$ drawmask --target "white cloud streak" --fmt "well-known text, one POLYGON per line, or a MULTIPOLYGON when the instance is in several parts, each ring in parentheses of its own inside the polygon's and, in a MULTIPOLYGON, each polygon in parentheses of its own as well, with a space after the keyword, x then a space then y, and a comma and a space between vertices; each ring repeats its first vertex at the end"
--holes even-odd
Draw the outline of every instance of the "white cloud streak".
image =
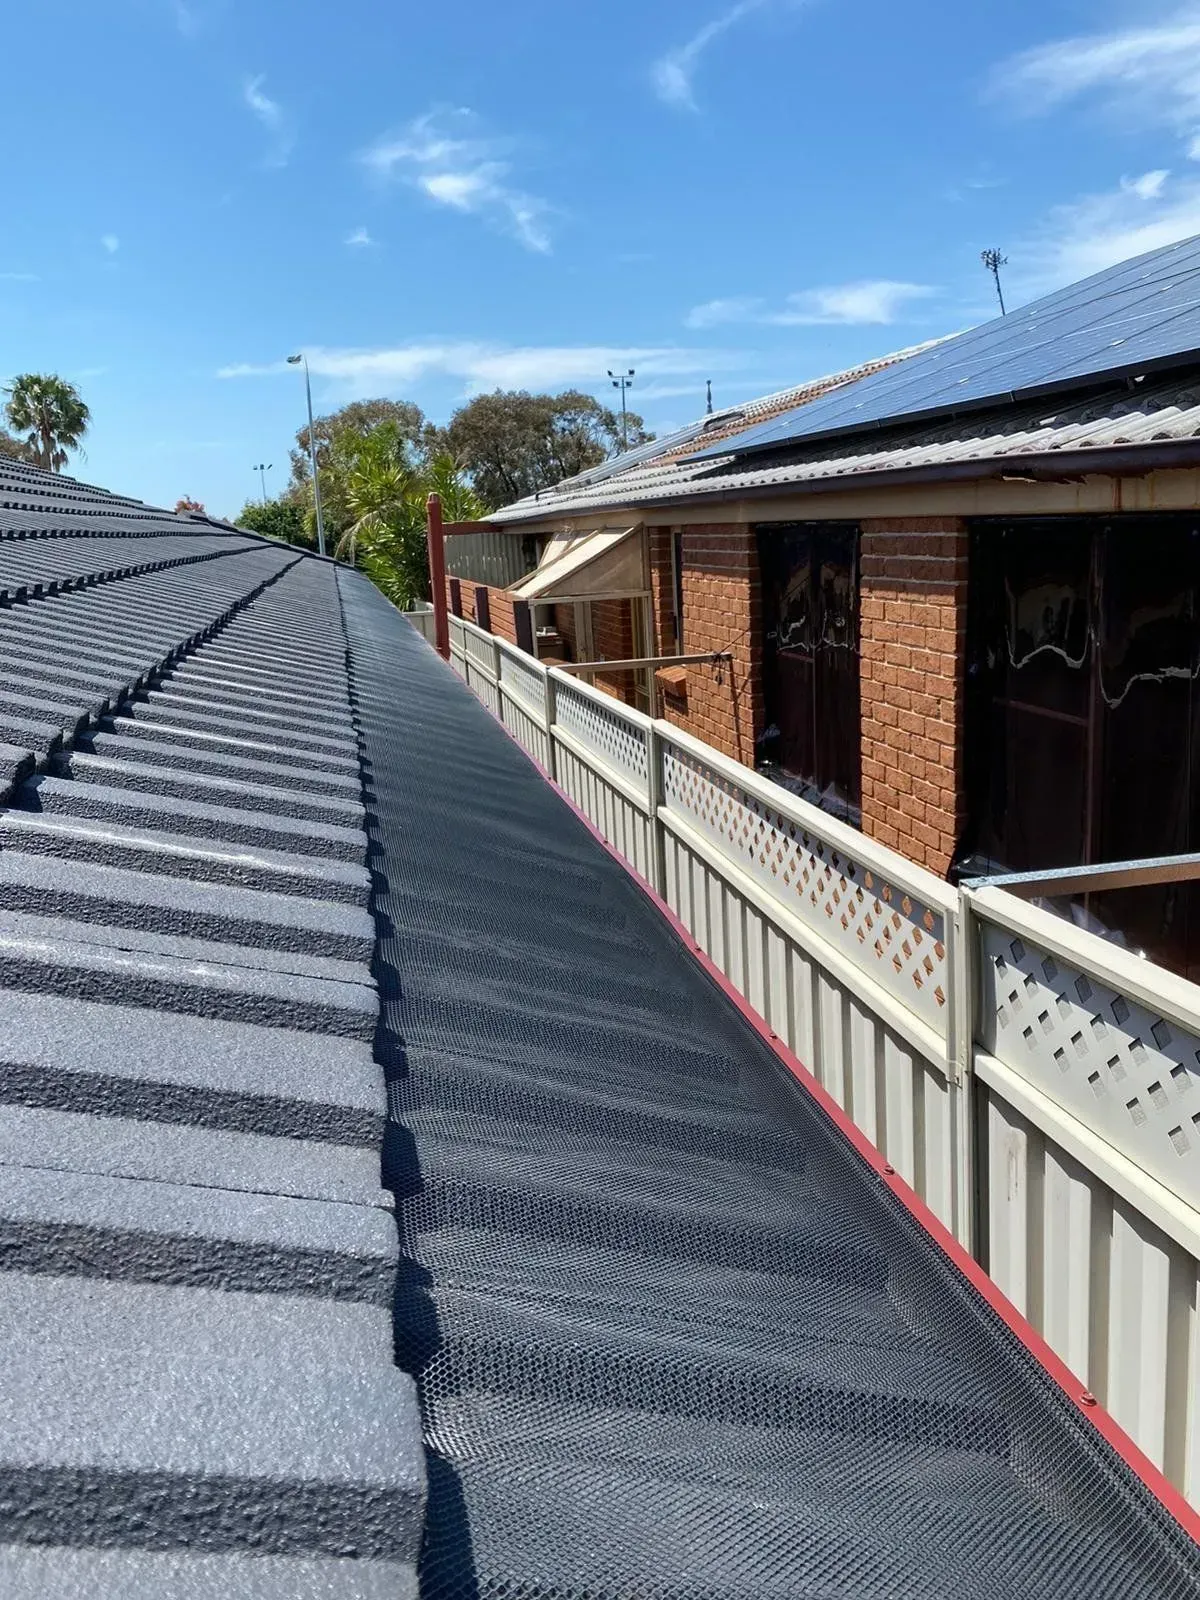
POLYGON ((704 25, 683 44, 669 51, 653 64, 651 76, 657 96, 666 104, 675 108, 694 111, 698 109, 694 95, 693 82, 701 57, 714 42, 752 12, 762 9, 767 0, 741 0, 704 25))
POLYGON ((190 39, 196 37, 200 30, 200 20, 195 11, 183 0, 171 0, 171 9, 178 32, 184 37, 190 39))
MULTIPOLYGON (((432 379, 447 378, 461 384, 465 394, 484 392, 498 387, 552 390, 575 385, 587 389, 606 388, 608 380, 602 376, 608 368, 636 367, 640 393, 661 392, 660 384, 689 377, 697 380, 685 392, 695 392, 702 379, 713 372, 735 369, 742 363, 737 353, 678 347, 541 346, 509 347, 473 341, 428 342, 373 349, 311 348, 305 351, 312 373, 352 397, 363 397, 432 379)), ((239 363, 220 368, 217 377, 231 379, 271 376, 288 370, 284 363, 239 363)))
POLYGON ((38 275, 31 272, 21 271, 0 271, 0 281, 8 282, 29 283, 40 281, 38 275))
POLYGON ((1014 294, 1028 299, 1099 271, 1116 263, 1200 233, 1200 178, 1171 179, 1169 172, 1156 170, 1133 179, 1123 179, 1114 189, 1090 195, 1055 208, 1031 237, 1012 250, 1011 283, 1014 294))
POLYGON ((698 330, 725 324, 746 323, 771 326, 886 325, 903 320, 914 303, 929 298, 937 291, 931 286, 892 280, 868 280, 802 291, 789 296, 782 307, 771 309, 761 298, 745 297, 714 300, 693 308, 686 318, 686 325, 698 330))
POLYGON ((113 255, 117 253, 120 247, 120 242, 118 237, 112 233, 106 233, 102 237, 100 242, 103 248, 108 254, 113 255))
POLYGON ((651 83, 659 99, 674 109, 696 112, 698 108, 694 91, 694 81, 703 57, 717 41, 753 14, 770 10, 797 9, 808 0, 736 0, 733 4, 703 25, 684 43, 669 50, 653 63, 650 74, 651 83))
POLYGON ((511 166, 498 142, 478 136, 474 114, 462 107, 450 112, 430 112, 418 118, 399 134, 385 135, 360 154, 360 162, 376 177, 384 182, 399 177, 418 187, 433 202, 460 212, 481 216, 517 239, 528 250, 547 254, 553 246, 548 223, 552 208, 545 202, 510 183, 511 166))
POLYGON ((1089 97, 1139 122, 1171 127, 1183 135, 1191 135, 1200 123, 1200 4, 1193 3, 1160 22, 1059 40, 1021 53, 1000 64, 991 76, 990 91, 1031 113, 1048 111, 1073 100, 1089 97))
POLYGON ((286 165, 294 147, 295 137, 290 121, 280 104, 264 92, 265 74, 246 79, 243 85, 243 101, 269 135, 268 149, 264 159, 264 165, 271 168, 280 168, 286 165))
POLYGON ((366 227, 360 227, 351 232, 344 241, 346 246, 354 248, 363 248, 372 246, 375 242, 371 237, 366 227))

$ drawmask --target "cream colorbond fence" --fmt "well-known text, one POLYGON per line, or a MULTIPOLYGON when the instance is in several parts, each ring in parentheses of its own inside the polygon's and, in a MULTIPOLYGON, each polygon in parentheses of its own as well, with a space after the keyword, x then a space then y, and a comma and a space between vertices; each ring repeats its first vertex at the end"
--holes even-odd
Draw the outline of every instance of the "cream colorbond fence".
POLYGON ((661 895, 712 961, 798 1057, 1172 1482, 1200 1505, 1200 989, 996 888, 960 891, 664 722, 655 721, 463 621, 451 617, 451 664, 638 874, 661 895))

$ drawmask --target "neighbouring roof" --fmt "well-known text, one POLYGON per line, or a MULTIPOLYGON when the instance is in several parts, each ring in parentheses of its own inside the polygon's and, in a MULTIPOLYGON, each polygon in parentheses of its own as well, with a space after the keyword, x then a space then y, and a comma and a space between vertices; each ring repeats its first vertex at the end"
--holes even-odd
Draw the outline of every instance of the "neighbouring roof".
MULTIPOLYGON (((1032 461, 1052 465, 1057 456, 1094 454, 1106 450, 1194 440, 1200 437, 1200 379, 1194 371, 1185 377, 1131 387, 1123 382, 1103 394, 1035 401, 885 434, 876 429, 862 435, 794 447, 781 457, 740 466, 734 453, 716 460, 693 460, 673 454, 631 468, 597 485, 567 482, 491 514, 489 520, 497 523, 542 520, 564 515, 734 497, 740 492, 814 484, 836 486, 873 476, 995 462, 1002 472, 1006 463, 1032 461)), ((1104 470, 1098 455, 1095 470, 1104 470)))
POLYGON ((387 1101, 372 1049, 377 1014, 364 807, 335 566, 205 517, 175 515, 0 459, 0 1373, 0 1589, 6 1597, 67 1597, 408 1595, 418 1547, 424 1472, 413 1384, 394 1367, 391 1308, 398 1248, 391 1203, 379 1173, 387 1101))

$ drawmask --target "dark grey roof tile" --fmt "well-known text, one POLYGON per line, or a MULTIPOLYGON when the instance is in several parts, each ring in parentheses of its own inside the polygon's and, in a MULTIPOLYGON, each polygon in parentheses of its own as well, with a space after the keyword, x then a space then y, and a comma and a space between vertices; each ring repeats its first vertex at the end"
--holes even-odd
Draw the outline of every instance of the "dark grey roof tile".
POLYGON ((365 859, 365 837, 359 829, 312 821, 295 821, 278 815, 269 817, 231 806, 207 804, 165 796, 158 798, 135 791, 38 775, 17 791, 20 804, 30 810, 154 827, 167 831, 204 834, 214 839, 351 862, 365 859))
POLYGON ((193 1185, 335 1203, 339 1206, 392 1209, 392 1196, 382 1187, 380 1157, 374 1149, 311 1141, 0 1103, 0 1165, 141 1179, 180 1185, 193 1185))
POLYGON ((311 1559, 235 1553, 207 1554, 173 1551, 90 1549, 0 1544, 0 1590, 7 1600, 417 1600, 416 1574, 411 1564, 338 1558, 311 1559))
POLYGON ((339 1555, 349 1550, 373 1559, 414 1560, 419 1550, 425 1483, 412 1381, 378 1359, 390 1335, 386 1312, 328 1301, 0 1273, 0 1346, 9 1380, 0 1393, 0 1470, 6 1490, 0 1509, 0 1538, 38 1544, 60 1538, 66 1526, 79 1544, 140 1543, 210 1552, 250 1546, 269 1554, 339 1555))
POLYGON ((91 861, 213 884, 231 884, 277 893, 318 898, 355 906, 367 905, 371 881, 365 865, 256 847, 218 844, 208 837, 121 825, 111 820, 37 813, 18 809, 0 813, 0 848, 13 845, 23 851, 78 862, 91 861))
MULTIPOLYGON (((32 1153, 24 1165, 0 1165, 0 1273, 16 1271, 353 1301, 385 1308, 391 1305, 398 1251, 395 1218, 384 1208, 343 1204, 223 1187, 219 1166, 199 1185, 33 1166, 32 1153)), ((391 1360, 391 1339, 386 1327, 375 1358, 382 1368, 391 1360)), ((97 1118, 95 1131, 103 1136, 104 1123, 97 1118)))
POLYGON ((56 995, 0 989, 0 1102, 134 1117, 380 1148, 386 1108, 384 1088, 369 1047, 363 1040, 63 998, 56 995))
POLYGON ((151 932, 337 958, 362 963, 369 962, 374 942, 374 923, 365 910, 312 896, 320 886, 309 882, 307 894, 278 894, 223 884, 218 886, 143 870, 132 870, 92 863, 82 881, 76 863, 4 847, 0 851, 0 907, 8 911, 72 917, 80 923, 106 923, 151 932))
POLYGON ((0 918, 0 983, 7 988, 129 1006, 160 1008, 176 1013, 370 1040, 374 1035, 378 1005, 368 968, 327 958, 235 946, 10 912, 0 918))

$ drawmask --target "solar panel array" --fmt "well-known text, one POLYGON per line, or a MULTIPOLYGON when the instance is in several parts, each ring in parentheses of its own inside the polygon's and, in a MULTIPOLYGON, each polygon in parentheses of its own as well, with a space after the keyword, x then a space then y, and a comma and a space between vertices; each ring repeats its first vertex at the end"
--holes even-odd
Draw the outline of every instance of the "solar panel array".
POLYGON ((854 430, 1067 387, 1084 379, 1166 365, 1200 351, 1200 240, 1199 236, 1139 256, 1053 293, 1009 315, 967 331, 847 387, 832 392, 709 449, 695 452, 694 459, 762 450, 795 440, 854 430))

